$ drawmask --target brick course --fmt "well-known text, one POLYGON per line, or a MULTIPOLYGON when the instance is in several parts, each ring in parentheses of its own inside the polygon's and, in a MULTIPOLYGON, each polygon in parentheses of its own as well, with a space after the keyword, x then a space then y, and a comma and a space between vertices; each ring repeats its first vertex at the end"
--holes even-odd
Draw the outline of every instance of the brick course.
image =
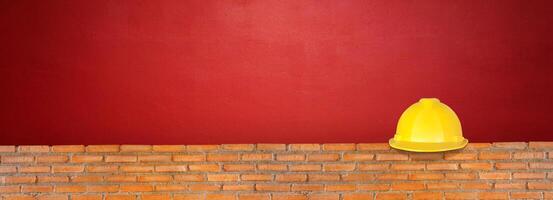
POLYGON ((384 143, 342 144, 234 144, 212 145, 108 145, 0 146, 0 200, 211 200, 334 200, 421 199, 553 199, 553 142, 500 142, 496 143, 471 143, 465 149, 442 153, 414 153, 391 149, 384 143))

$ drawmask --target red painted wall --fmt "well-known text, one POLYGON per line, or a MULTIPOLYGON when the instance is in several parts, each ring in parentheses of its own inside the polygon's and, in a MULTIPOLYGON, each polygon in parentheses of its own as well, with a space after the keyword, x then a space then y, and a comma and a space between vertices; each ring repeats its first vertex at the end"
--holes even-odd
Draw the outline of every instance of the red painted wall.
POLYGON ((293 143, 304 142, 384 142, 394 134, 396 121, 403 110, 421 97, 437 97, 457 111, 462 121, 466 137, 472 141, 553 140, 552 116, 553 108, 553 2, 545 0, 446 1, 440 0, 412 1, 264 1, 235 0, 223 1, 67 1, 0 1, 0 144, 40 144, 153 143, 244 143, 267 142, 293 143))

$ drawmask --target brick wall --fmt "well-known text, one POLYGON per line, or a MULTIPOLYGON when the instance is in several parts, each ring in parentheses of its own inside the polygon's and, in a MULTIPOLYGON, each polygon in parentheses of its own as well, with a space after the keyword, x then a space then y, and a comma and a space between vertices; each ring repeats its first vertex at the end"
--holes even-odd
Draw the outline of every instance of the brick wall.
POLYGON ((3 200, 29 200, 33 199, 52 200, 160 200, 168 199, 183 200, 197 199, 222 200, 302 200, 307 199, 330 200, 401 199, 553 199, 553 142, 512 142, 508 143, 471 143, 463 150, 444 153, 411 153, 390 149, 387 144, 258 144, 200 145, 122 145, 28 146, 0 146, 0 195, 3 200))

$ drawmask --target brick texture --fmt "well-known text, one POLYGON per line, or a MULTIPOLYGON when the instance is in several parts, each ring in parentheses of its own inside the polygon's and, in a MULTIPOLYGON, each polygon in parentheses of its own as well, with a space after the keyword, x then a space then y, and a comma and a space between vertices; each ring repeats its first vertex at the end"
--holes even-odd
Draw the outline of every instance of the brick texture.
POLYGON ((293 144, 232 144, 210 145, 108 145, 0 146, 0 200, 300 200, 324 200, 433 199, 441 200, 460 199, 553 199, 553 142, 528 142, 471 143, 465 149, 441 153, 414 153, 395 150, 382 143, 363 143, 319 144, 315 143, 293 144))

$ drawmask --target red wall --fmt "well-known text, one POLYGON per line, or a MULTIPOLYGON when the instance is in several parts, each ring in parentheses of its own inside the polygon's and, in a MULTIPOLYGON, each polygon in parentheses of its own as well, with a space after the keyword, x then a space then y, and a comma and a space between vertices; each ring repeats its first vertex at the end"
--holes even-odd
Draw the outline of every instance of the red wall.
POLYGON ((394 134, 396 121, 403 110, 421 97, 437 97, 457 111, 462 121, 465 136, 472 141, 553 140, 553 93, 553 14, 553 1, 498 0, 492 1, 465 0, 457 1, 432 0, 422 1, 264 1, 235 0, 231 1, 70 1, 0 1, 0 128, 0 144, 26 144, 163 143, 169 144, 278 142, 283 143, 316 142, 384 142, 394 134))

